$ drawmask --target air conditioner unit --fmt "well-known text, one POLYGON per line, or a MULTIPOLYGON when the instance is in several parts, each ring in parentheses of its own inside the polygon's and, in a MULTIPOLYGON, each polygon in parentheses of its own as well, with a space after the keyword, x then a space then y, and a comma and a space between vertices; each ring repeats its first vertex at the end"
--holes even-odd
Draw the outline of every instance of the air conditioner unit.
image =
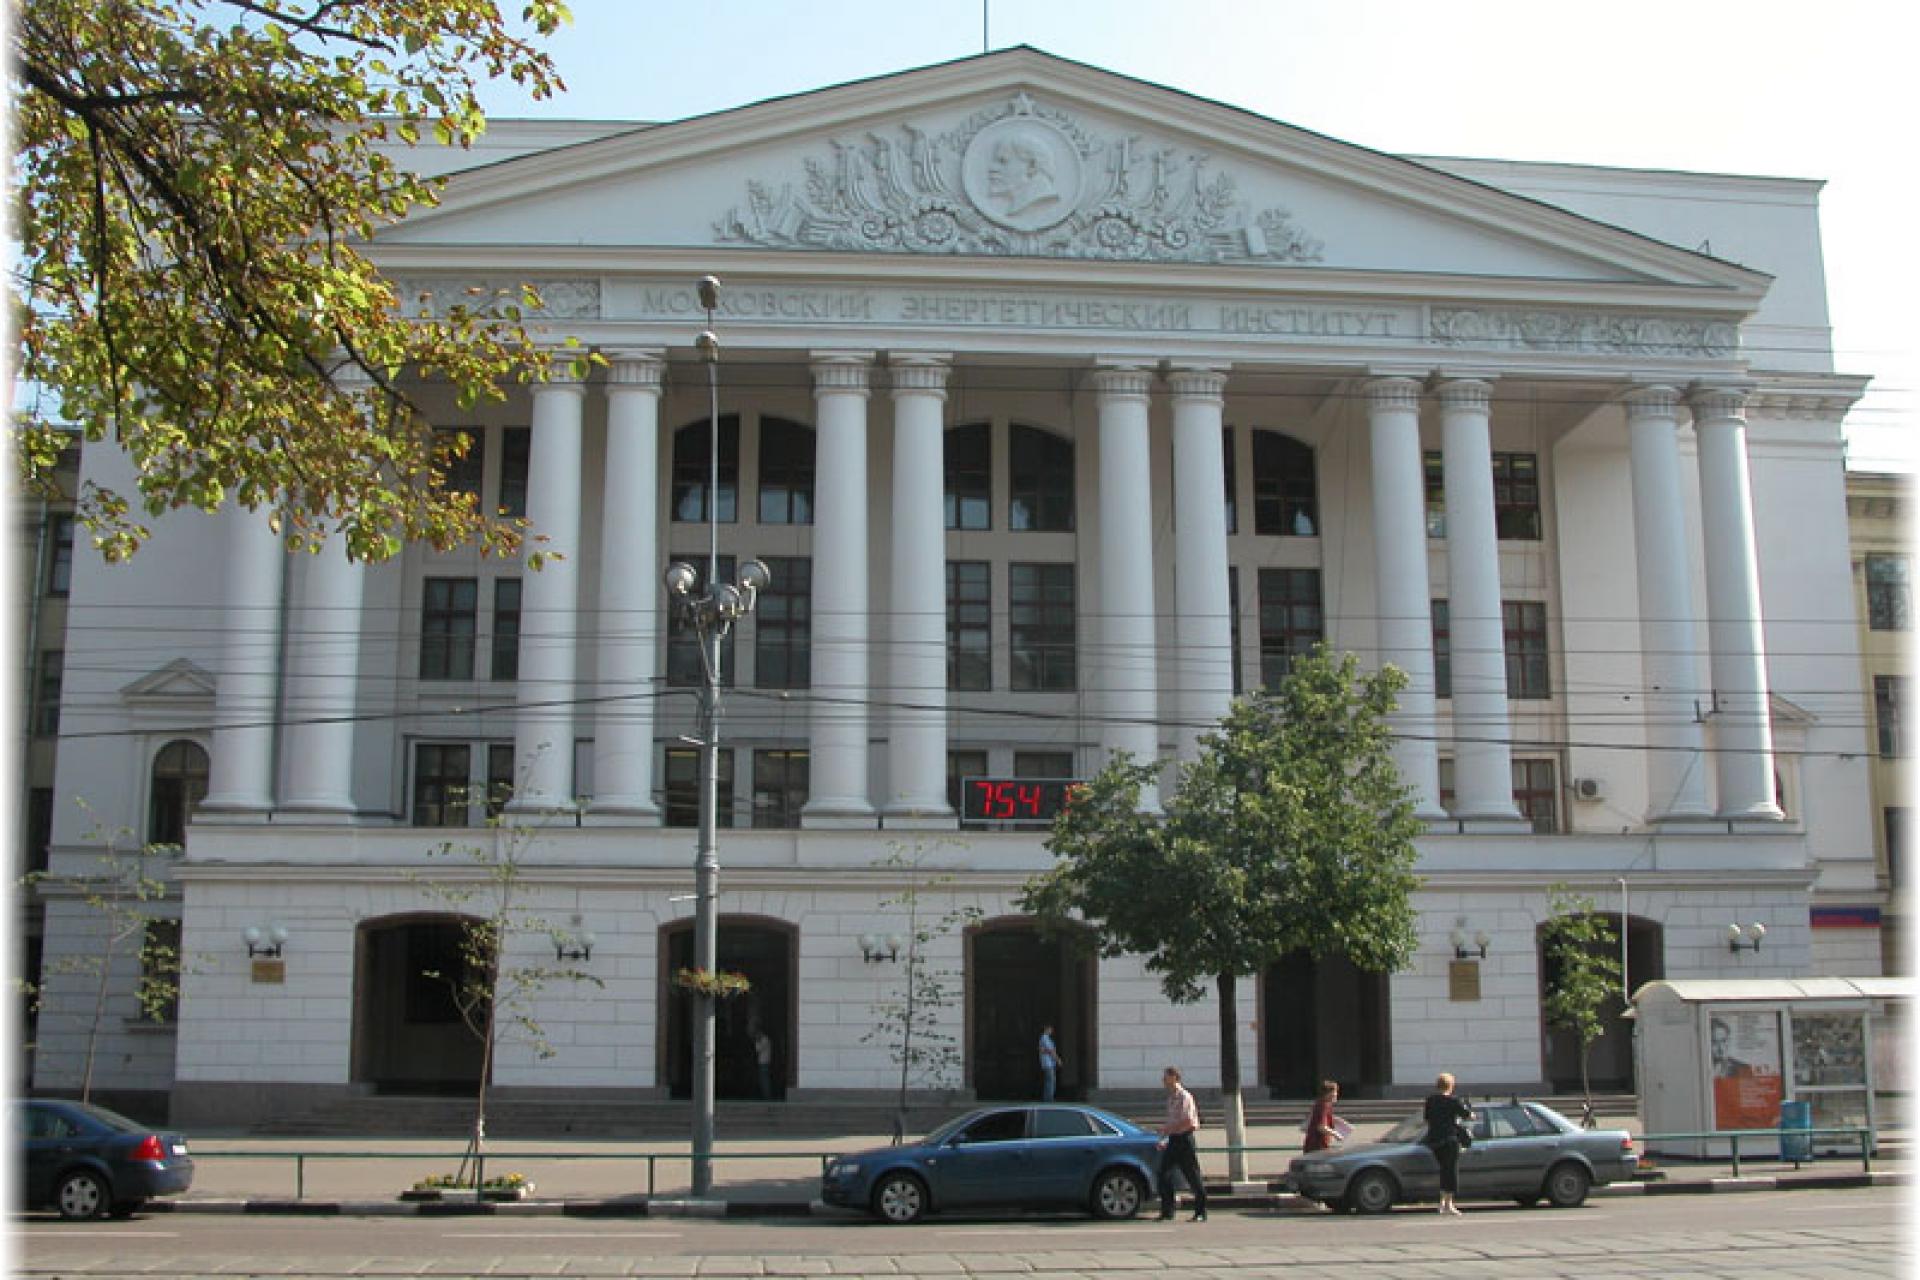
POLYGON ((1605 785, 1602 779, 1594 778, 1581 778, 1574 781, 1573 788, 1576 798, 1582 801, 1597 801, 1605 797, 1605 785))

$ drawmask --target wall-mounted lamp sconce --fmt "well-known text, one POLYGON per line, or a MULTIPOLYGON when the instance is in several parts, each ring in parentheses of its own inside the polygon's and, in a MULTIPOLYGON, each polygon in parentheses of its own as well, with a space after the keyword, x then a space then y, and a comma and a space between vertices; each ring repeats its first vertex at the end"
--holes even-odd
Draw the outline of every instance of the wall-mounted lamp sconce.
POLYGON ((883 938, 873 934, 863 934, 858 940, 866 963, 877 963, 883 961, 897 961, 903 944, 902 939, 897 935, 889 935, 883 938))
POLYGON ((281 922, 273 921, 264 932, 259 926, 250 926, 243 931, 243 938, 250 958, 262 956, 272 958, 281 958, 283 949, 290 936, 288 929, 281 922))
POLYGON ((1745 931, 1739 924, 1729 924, 1727 932, 1727 939, 1730 951, 1736 953, 1742 950, 1752 950, 1757 952, 1766 933, 1765 926, 1756 920, 1745 931))
POLYGON ((590 931, 576 935, 554 935, 553 939, 556 953, 556 959, 560 961, 585 961, 590 960, 593 949, 597 942, 597 936, 590 931))
POLYGON ((1478 931, 1472 936, 1471 943, 1464 928, 1455 928, 1449 937, 1457 960, 1464 960, 1476 956, 1481 959, 1486 959, 1491 937, 1483 930, 1478 931))

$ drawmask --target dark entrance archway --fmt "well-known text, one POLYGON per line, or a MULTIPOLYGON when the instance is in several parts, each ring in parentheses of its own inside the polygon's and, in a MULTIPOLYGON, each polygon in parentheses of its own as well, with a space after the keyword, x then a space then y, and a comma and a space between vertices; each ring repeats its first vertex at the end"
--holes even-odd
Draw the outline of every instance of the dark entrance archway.
POLYGON ((1321 1080, 1336 1080, 1347 1096, 1376 1096, 1391 1080, 1391 1039, 1389 1013, 1389 975, 1362 970, 1341 954, 1318 959, 1303 951, 1293 952, 1268 967, 1261 980, 1262 1078, 1274 1098, 1313 1097, 1321 1080))
POLYGON ((465 967, 462 918, 451 914, 413 914, 365 921, 356 930, 354 1004, 350 1057, 352 1081, 381 1094, 472 1094, 479 1084, 483 1045, 456 1008, 452 988, 465 967))
MULTIPOLYGON (((773 1097, 782 1098, 796 1077, 795 1010, 798 928, 771 917, 724 915, 719 918, 716 941, 717 963, 722 971, 743 973, 751 984, 748 994, 715 1002, 715 1094, 717 1098, 752 1099, 760 1097, 754 1030, 763 1028, 771 1042, 773 1059, 771 1078, 773 1097)), ((693 965, 694 948, 693 923, 689 920, 672 922, 661 929, 659 954, 663 957, 659 1073, 674 1098, 692 1097, 692 1018, 695 1000, 670 980, 675 972, 693 965)))
MULTIPOLYGON (((1634 1092, 1633 1022, 1623 1017, 1625 1002, 1617 993, 1602 1007, 1602 1018, 1606 1029, 1590 1050, 1588 1065, 1590 1083, 1594 1089, 1611 1092, 1634 1092)), ((1557 977, 1547 960, 1537 927, 1536 943, 1541 981, 1544 1074, 1555 1091, 1577 1093, 1581 1087, 1579 1042, 1571 1032, 1546 1026, 1544 1010, 1545 994, 1557 977)), ((1627 990, 1664 978, 1664 928, 1655 920, 1628 915, 1627 990)), ((1608 949, 1618 956, 1618 933, 1608 949)), ((1608 913, 1617 931, 1618 913, 1608 913)))
POLYGON ((1082 1100, 1098 1080, 1095 960, 1091 951, 1081 952, 1059 932, 1045 938, 1032 920, 1006 917, 973 928, 966 934, 967 1016, 966 1078, 979 1099, 1030 1099, 1039 1097, 1038 1039, 1044 1026, 1051 1024, 1062 1063, 1057 1084, 1057 1097, 1082 1100))

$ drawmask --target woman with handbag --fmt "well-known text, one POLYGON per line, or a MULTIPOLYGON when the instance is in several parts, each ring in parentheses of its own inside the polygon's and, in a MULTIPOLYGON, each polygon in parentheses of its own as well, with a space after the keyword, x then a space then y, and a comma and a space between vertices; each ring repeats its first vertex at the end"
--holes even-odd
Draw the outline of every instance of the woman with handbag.
POLYGON ((1433 1152, 1440 1167, 1440 1202, 1438 1212, 1449 1215, 1460 1214, 1454 1202, 1458 1191, 1458 1165, 1461 1148, 1471 1142, 1471 1134, 1465 1127, 1473 1118, 1473 1112, 1465 1100, 1454 1095, 1455 1077, 1450 1073, 1441 1073, 1436 1080, 1436 1091, 1425 1099, 1423 1115, 1428 1130, 1421 1141, 1433 1152))

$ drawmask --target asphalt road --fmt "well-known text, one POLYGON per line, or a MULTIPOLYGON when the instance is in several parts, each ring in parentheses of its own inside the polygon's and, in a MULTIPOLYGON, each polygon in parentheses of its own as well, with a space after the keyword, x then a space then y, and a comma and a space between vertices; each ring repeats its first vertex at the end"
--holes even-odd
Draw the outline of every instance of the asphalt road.
POLYGON ((1877 1188, 1595 1200, 1577 1211, 1474 1205, 1459 1219, 1407 1208, 1376 1219, 1296 1211, 1217 1211, 1209 1222, 1098 1224, 1072 1216, 932 1220, 909 1229, 847 1219, 700 1220, 660 1218, 578 1219, 549 1216, 322 1218, 227 1215, 146 1215, 128 1222, 72 1225, 37 1217, 18 1220, 12 1259, 21 1276, 308 1277, 468 1276, 555 1277, 847 1275, 895 1277, 1045 1274, 1056 1280, 1099 1275, 1368 1280, 1417 1276, 1488 1280, 1645 1276, 1671 1280, 1905 1276, 1914 1266, 1905 1189, 1877 1188))

